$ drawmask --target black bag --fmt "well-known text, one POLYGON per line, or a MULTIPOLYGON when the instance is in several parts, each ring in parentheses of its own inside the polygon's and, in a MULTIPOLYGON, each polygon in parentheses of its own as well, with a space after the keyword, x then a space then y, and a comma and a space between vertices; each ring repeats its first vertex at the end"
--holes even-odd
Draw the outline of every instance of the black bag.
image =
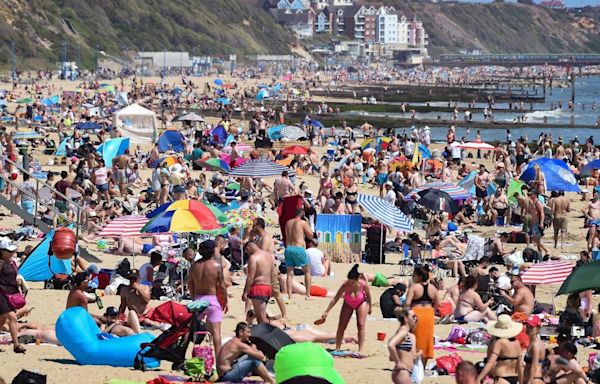
POLYGON ((123 277, 127 278, 128 275, 131 270, 131 266, 129 261, 126 257, 118 264, 115 273, 123 277))
POLYGON ((12 384, 46 384, 47 380, 47 376, 36 373, 26 370, 21 370, 17 376, 13 379, 12 384))

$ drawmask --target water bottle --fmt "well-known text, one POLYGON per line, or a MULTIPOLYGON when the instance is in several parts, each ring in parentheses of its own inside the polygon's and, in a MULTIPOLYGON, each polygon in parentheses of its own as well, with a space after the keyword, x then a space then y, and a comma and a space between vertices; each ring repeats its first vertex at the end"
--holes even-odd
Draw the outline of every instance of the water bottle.
POLYGON ((103 305, 102 301, 98 295, 96 293, 95 296, 96 300, 95 300, 98 307, 98 309, 102 310, 103 309, 103 305))

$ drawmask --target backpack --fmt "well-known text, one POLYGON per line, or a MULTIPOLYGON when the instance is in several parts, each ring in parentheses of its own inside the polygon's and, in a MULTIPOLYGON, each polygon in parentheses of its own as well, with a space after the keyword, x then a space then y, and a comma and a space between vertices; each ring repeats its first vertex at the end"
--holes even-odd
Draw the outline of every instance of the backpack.
POLYGON ((128 276, 130 271, 131 271, 131 266, 129 260, 126 258, 119 262, 116 268, 115 273, 123 277, 127 277, 128 276))

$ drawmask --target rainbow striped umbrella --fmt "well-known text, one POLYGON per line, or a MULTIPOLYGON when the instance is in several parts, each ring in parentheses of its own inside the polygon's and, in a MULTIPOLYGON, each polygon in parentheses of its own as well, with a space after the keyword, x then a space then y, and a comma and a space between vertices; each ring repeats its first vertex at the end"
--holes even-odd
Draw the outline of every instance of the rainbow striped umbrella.
POLYGON ((418 194, 419 192, 431 189, 438 190, 445 192, 450 195, 453 200, 466 200, 472 196, 469 191, 462 187, 454 184, 442 182, 432 182, 412 190, 409 195, 404 198, 407 200, 412 199, 412 196, 418 194))
POLYGON ((212 170, 223 171, 228 171, 230 168, 228 164, 223 160, 218 158, 209 158, 209 159, 202 161, 199 162, 198 165, 212 170))
POLYGON ((197 200, 180 200, 168 203, 162 205, 147 215, 151 220, 142 228, 141 232, 146 233, 156 233, 171 232, 175 233, 188 232, 208 231, 220 229, 224 223, 228 220, 226 216, 215 207, 206 204, 197 200))

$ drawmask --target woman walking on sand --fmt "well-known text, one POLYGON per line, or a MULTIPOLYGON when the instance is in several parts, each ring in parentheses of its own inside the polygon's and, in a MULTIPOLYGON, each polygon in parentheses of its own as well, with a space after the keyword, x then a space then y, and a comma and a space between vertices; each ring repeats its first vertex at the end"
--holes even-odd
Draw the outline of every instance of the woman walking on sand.
POLYGON ((19 344, 18 335, 18 320, 16 312, 16 308, 12 308, 7 296, 19 293, 17 278, 17 268, 12 259, 16 252, 17 248, 8 238, 0 238, 0 329, 7 321, 15 351, 15 353, 25 353, 25 348, 19 344))
POLYGON ((359 353, 363 352, 365 339, 365 326, 367 314, 371 314, 372 310, 372 302, 368 282, 361 278, 358 269, 359 265, 356 263, 348 273, 347 279, 338 290, 335 296, 322 316, 320 320, 317 320, 317 324, 324 322, 327 317, 329 312, 343 296, 343 305, 340 314, 336 337, 336 350, 340 350, 344 337, 344 333, 351 318, 354 312, 356 312, 358 335, 359 353))

